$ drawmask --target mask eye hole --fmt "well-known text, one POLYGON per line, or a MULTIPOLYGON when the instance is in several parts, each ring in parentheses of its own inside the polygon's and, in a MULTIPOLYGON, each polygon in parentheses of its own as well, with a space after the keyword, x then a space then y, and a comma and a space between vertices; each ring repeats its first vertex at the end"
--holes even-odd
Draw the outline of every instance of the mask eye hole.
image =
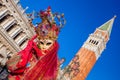
POLYGON ((44 45, 45 44, 41 41, 40 40, 40 44, 44 45))
POLYGON ((53 43, 49 42, 45 44, 48 45, 48 46, 52 44, 53 43))

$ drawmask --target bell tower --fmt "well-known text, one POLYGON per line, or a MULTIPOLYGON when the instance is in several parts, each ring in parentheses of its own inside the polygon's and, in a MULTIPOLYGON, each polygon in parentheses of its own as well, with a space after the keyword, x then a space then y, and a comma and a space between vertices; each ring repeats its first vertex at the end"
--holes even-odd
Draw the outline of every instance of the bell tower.
POLYGON ((104 50, 106 47, 106 45, 110 37, 111 32, 113 23, 116 16, 114 16, 114 17, 99 27, 93 32, 95 33, 90 34, 88 38, 85 42, 81 48, 77 53, 70 63, 64 71, 64 76, 68 77, 70 80, 85 80, 90 71, 94 65, 95 63, 101 55, 104 50))

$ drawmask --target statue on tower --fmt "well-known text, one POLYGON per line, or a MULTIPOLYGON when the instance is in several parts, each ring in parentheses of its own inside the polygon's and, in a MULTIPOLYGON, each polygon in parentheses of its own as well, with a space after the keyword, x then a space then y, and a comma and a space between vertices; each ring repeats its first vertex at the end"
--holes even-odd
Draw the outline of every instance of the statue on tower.
POLYGON ((42 22, 38 24, 35 28, 36 35, 28 41, 28 43, 25 49, 21 51, 16 54, 7 62, 7 66, 10 73, 9 78, 9 80, 56 80, 58 71, 58 68, 59 62, 57 54, 59 46, 57 41, 58 35, 60 31, 60 30, 64 25, 65 21, 63 13, 62 15, 61 15, 57 13, 53 14, 50 7, 48 7, 48 9, 44 11, 40 11, 40 13, 39 14, 42 20, 42 22), (58 25, 56 21, 55 22, 55 18, 57 18, 59 23, 58 25))

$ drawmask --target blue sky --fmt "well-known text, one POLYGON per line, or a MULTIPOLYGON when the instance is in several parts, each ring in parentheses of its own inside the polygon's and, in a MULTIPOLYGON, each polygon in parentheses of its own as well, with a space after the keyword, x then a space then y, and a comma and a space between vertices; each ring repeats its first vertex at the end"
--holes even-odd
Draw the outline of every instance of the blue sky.
MULTIPOLYGON (((115 15, 117 15, 117 17, 115 20, 111 34, 109 42, 107 44, 106 48, 94 66, 92 70, 89 74, 86 80, 120 80, 119 74, 120 70, 120 1, 118 0, 22 0, 20 1, 24 9, 27 5, 29 8, 26 12, 32 12, 33 10, 38 11, 46 9, 49 5, 52 7, 52 11, 55 12, 60 12, 65 14, 65 19, 66 17, 67 22, 64 28, 60 32, 58 41, 60 45, 59 53, 58 54, 60 58, 65 57, 66 59, 66 63, 65 61, 64 66, 66 66, 72 58, 77 52, 86 40, 89 35, 90 34, 94 32, 94 30, 104 23, 110 19, 115 15)), ((35 20, 34 23, 37 23, 37 20, 35 20)))

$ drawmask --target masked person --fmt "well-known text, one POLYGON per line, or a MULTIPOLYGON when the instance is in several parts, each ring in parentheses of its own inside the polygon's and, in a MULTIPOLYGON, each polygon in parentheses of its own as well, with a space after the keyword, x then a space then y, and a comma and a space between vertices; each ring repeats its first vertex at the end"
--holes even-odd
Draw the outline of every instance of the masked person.
POLYGON ((40 16, 42 20, 42 22, 37 25, 39 26, 35 27, 36 34, 33 38, 29 40, 28 44, 25 49, 21 51, 16 54, 7 62, 7 66, 10 73, 9 78, 9 80, 56 80, 58 68, 58 58, 57 53, 59 46, 57 40, 58 34, 60 29, 52 19, 52 21, 51 23, 50 17, 54 18, 51 12, 50 13, 51 9, 49 6, 48 9, 40 12, 40 16))

